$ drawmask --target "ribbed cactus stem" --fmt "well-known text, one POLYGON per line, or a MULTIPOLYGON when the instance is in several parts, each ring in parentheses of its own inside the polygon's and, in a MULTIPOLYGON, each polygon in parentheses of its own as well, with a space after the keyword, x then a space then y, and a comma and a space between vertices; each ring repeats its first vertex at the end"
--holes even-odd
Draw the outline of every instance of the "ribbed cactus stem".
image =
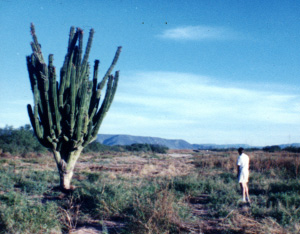
POLYGON ((44 61, 40 45, 36 36, 35 32, 35 28, 33 23, 31 23, 31 33, 33 40, 32 46, 33 52, 36 52, 37 56, 40 60, 42 62, 44 61))
POLYGON ((62 130, 61 131, 61 126, 60 122, 61 116, 59 112, 58 105, 57 86, 56 77, 56 73, 55 68, 53 65, 53 56, 51 53, 49 56, 49 68, 48 66, 50 85, 50 95, 51 99, 50 103, 52 104, 51 107, 52 112, 54 112, 54 121, 57 136, 58 135, 60 135, 62 130))
POLYGON ((75 123, 75 117, 76 99, 76 69, 74 65, 72 66, 71 75, 71 83, 70 90, 71 94, 70 99, 71 100, 70 103, 70 137, 74 136, 73 135, 75 123))
POLYGON ((105 83, 107 78, 111 73, 117 62, 120 54, 121 52, 122 47, 120 47, 122 46, 118 47, 115 55, 111 65, 110 66, 105 75, 103 79, 104 83, 101 82, 100 89, 102 89, 105 83))
MULTIPOLYGON (((82 63, 82 70, 84 69, 87 64, 90 51, 92 44, 93 39, 94 31, 95 30, 91 29, 89 35, 89 37, 85 53, 82 63)), ((83 71, 80 72, 83 73, 83 71)))
POLYGON ((95 60, 95 62, 92 80, 89 80, 90 70, 88 59, 93 41, 94 29, 90 31, 85 51, 83 54, 83 29, 71 27, 69 36, 67 52, 60 73, 60 81, 56 82, 56 71, 53 60, 54 55, 50 54, 48 58, 48 67, 44 60, 39 42, 36 35, 34 25, 31 23, 31 32, 33 40, 31 44, 32 54, 26 57, 30 83, 34 98, 34 106, 28 105, 28 112, 35 134, 42 145, 52 150, 58 169, 60 176, 62 189, 69 189, 74 167, 77 160, 83 148, 96 138, 98 132, 102 122, 113 100, 117 87, 119 72, 116 72, 114 77, 111 73, 118 60, 121 51, 121 47, 118 48, 111 64, 104 76, 102 80, 98 83, 99 60, 95 60), (100 103, 101 90, 105 87, 105 83, 107 86, 104 100, 100 103))
POLYGON ((68 47, 69 49, 72 42, 73 38, 75 34, 75 28, 72 26, 70 29, 69 40, 68 45, 68 47))

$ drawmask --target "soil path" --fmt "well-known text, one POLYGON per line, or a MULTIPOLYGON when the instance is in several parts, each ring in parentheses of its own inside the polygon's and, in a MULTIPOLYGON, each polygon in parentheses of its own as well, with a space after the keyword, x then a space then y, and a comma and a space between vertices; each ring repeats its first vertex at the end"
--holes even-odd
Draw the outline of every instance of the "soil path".
POLYGON ((218 234, 225 230, 222 226, 223 219, 216 219, 210 216, 209 213, 210 215, 209 209, 207 205, 209 202, 209 195, 207 194, 202 194, 198 196, 190 198, 189 203, 192 214, 199 220, 195 223, 189 223, 184 225, 184 228, 192 234, 218 234))

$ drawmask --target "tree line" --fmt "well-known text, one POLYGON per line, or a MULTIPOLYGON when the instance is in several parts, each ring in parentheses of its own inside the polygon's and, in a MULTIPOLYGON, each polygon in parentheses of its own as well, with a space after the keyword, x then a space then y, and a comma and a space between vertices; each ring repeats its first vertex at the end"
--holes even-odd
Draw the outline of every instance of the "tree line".
MULTIPOLYGON (((3 128, 0 128, 0 152, 5 153, 26 155, 26 154, 31 152, 40 153, 44 153, 48 150, 42 146, 38 141, 34 135, 31 125, 27 124, 18 128, 14 128, 11 126, 7 126, 3 128)), ((136 143, 129 145, 122 145, 110 146, 102 144, 98 142, 93 142, 85 148, 83 152, 87 153, 92 152, 117 151, 118 152, 124 151, 135 152, 142 152, 165 153, 168 151, 168 147, 156 144, 146 144, 136 143)), ((300 147, 289 146, 282 148, 278 145, 273 145, 271 146, 266 146, 261 149, 257 148, 247 149, 247 151, 251 151, 262 150, 266 152, 277 152, 284 151, 296 153, 300 153, 300 147)), ((236 149, 231 148, 226 150, 232 151, 236 149)), ((218 149, 217 151, 224 151, 226 149, 218 149)))
MULTIPOLYGON (((27 124, 18 128, 14 128, 11 126, 7 126, 3 128, 0 128, 0 153, 5 153, 26 155, 26 154, 34 152, 37 153, 44 153, 48 150, 40 144, 34 134, 33 130, 29 124, 27 124)), ((121 151, 138 152, 167 153, 168 147, 160 145, 154 144, 141 144, 137 143, 129 145, 121 146, 120 145, 114 146, 110 146, 102 144, 98 142, 93 142, 84 149, 83 153, 95 152, 114 151, 121 152, 121 151)))
POLYGON ((271 145, 273 146, 266 146, 262 148, 263 151, 268 152, 277 152, 284 151, 296 153, 300 153, 300 147, 292 146, 288 146, 284 148, 279 147, 281 146, 275 145, 271 145))

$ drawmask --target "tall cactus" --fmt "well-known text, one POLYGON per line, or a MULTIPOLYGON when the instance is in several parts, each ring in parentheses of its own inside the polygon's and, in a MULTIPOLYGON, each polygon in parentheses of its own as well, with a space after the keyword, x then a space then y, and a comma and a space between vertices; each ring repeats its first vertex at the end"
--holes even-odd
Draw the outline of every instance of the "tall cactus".
POLYGON ((115 75, 110 75, 119 57, 122 47, 118 47, 112 63, 105 74, 102 80, 98 83, 98 74, 99 60, 95 60, 94 66, 93 79, 89 81, 90 70, 88 59, 94 34, 94 30, 91 28, 85 52, 83 55, 83 29, 71 27, 70 32, 67 53, 62 67, 60 71, 60 82, 56 81, 56 70, 53 64, 53 54, 49 55, 47 67, 41 51, 41 46, 38 41, 33 23, 31 25, 31 32, 33 40, 31 43, 33 53, 27 57, 27 66, 32 90, 34 98, 34 106, 28 105, 28 113, 36 136, 42 145, 52 150, 56 162, 60 177, 60 186, 62 190, 69 190, 71 187, 71 181, 75 164, 85 146, 96 139, 98 131, 103 120, 112 103, 117 87, 119 75, 119 71, 115 72, 115 75), (106 83, 106 92, 103 101, 100 102, 101 93, 106 83))

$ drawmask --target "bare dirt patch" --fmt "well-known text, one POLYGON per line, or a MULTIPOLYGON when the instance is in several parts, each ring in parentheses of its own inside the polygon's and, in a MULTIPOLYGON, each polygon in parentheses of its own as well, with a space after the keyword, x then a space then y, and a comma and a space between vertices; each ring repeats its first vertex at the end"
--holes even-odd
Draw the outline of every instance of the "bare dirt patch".
POLYGON ((192 164, 191 155, 187 158, 185 154, 174 157, 168 155, 160 155, 154 158, 145 158, 137 156, 132 155, 127 157, 115 157, 110 159, 106 159, 96 162, 90 163, 86 161, 82 161, 77 163, 76 167, 78 171, 88 171, 92 172, 103 171, 112 173, 116 175, 121 175, 124 177, 143 177, 170 176, 174 176, 187 175, 196 167, 192 164))
POLYGON ((71 231, 70 234, 93 234, 106 233, 106 231, 109 233, 116 232, 116 231, 125 226, 121 223, 119 223, 117 222, 104 220, 104 221, 93 220, 88 223, 87 223, 83 226, 76 228, 76 230, 71 231))

